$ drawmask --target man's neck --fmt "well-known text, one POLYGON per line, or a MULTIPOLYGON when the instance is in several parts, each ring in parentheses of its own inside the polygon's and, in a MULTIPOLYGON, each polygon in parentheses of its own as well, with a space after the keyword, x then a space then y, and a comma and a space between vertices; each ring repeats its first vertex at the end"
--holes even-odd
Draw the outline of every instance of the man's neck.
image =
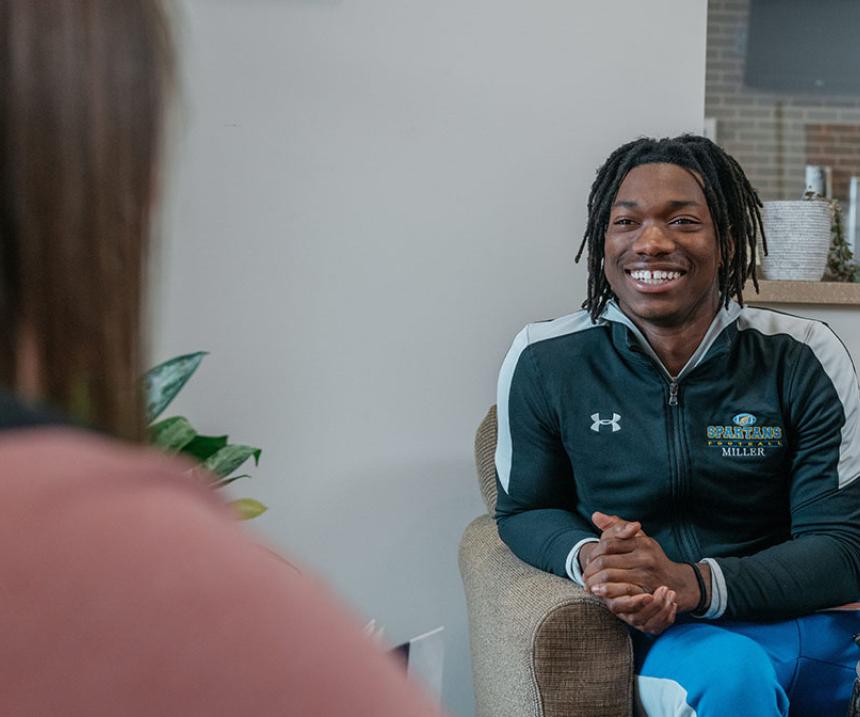
POLYGON ((659 359, 671 376, 678 375, 698 348, 708 331, 718 310, 718 305, 705 311, 698 312, 687 320, 674 324, 663 325, 635 319, 630 317, 640 330, 659 359))
POLYGON ((703 327, 696 327, 697 331, 693 332, 690 327, 676 327, 668 328, 660 327, 638 326, 671 376, 677 376, 687 363, 700 344, 706 333, 711 322, 703 327))

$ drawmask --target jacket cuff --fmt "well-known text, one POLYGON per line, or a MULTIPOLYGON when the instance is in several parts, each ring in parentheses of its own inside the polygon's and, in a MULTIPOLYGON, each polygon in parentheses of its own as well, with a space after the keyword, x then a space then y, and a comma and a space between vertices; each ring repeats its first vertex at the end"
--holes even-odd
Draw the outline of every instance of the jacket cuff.
POLYGON ((727 589, 725 579, 722 571, 717 561, 711 558, 704 558, 700 562, 708 564, 710 568, 711 598, 708 608, 705 613, 699 616, 692 616, 704 619, 716 619, 722 617, 727 607, 727 589))
POLYGON ((577 542, 568 555, 566 561, 566 572, 570 579, 581 586, 585 586, 579 562, 579 554, 580 550, 584 544, 592 542, 599 542, 598 538, 588 537, 577 542))

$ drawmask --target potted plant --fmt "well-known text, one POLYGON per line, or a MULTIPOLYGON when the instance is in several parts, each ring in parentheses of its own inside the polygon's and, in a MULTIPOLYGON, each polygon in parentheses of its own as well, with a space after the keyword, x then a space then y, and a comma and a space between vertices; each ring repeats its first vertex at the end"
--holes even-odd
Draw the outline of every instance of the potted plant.
MULTIPOLYGON (((178 394, 198 368, 207 352, 196 352, 173 358, 150 369, 143 377, 146 417, 148 427, 148 437, 151 444, 170 454, 182 454, 194 460, 200 467, 194 471, 196 476, 204 480, 214 489, 219 489, 240 479, 249 477, 248 473, 234 474, 251 457, 257 466, 262 449, 247 445, 230 443, 227 435, 214 436, 200 434, 184 416, 174 416, 155 421, 178 394)), ((243 520, 255 518, 267 510, 266 506, 252 498, 241 498, 230 503, 239 518, 243 520)))
POLYGON ((830 202, 813 193, 807 193, 804 199, 787 201, 764 201, 762 217, 769 253, 761 259, 764 278, 774 280, 820 281, 826 269, 831 241, 832 208, 830 202))
POLYGON ((832 230, 832 240, 829 251, 826 271, 824 277, 824 281, 854 283, 858 266, 854 259, 853 253, 845 238, 840 201, 833 199, 832 204, 833 215, 832 230))

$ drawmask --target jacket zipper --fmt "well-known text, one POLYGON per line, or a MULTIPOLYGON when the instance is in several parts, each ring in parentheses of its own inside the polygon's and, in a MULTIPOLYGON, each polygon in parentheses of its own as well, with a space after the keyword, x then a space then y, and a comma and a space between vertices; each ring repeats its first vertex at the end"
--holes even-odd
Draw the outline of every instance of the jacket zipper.
MULTIPOLYGON (((686 502, 686 496, 688 492, 687 479, 687 467, 683 458, 683 443, 681 435, 681 424, 679 394, 679 385, 677 377, 670 376, 668 397, 670 429, 673 443, 673 451, 675 478, 677 482, 676 500, 686 502)), ((695 550, 685 519, 677 527, 675 533, 679 546, 691 561, 694 557, 695 550)), ((676 505, 677 511, 681 514, 680 505, 676 505)))
POLYGON ((676 378, 672 378, 669 385, 669 396, 668 405, 673 406, 678 406, 678 384, 676 378))

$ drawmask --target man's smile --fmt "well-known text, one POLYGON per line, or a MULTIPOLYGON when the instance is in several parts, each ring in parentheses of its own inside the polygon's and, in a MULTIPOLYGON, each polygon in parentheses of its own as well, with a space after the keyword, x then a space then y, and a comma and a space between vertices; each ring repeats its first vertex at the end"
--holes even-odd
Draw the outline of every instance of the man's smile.
POLYGON ((679 283, 686 273, 685 271, 676 269, 628 269, 624 271, 629 278, 636 289, 647 293, 651 293, 672 289, 679 283))

